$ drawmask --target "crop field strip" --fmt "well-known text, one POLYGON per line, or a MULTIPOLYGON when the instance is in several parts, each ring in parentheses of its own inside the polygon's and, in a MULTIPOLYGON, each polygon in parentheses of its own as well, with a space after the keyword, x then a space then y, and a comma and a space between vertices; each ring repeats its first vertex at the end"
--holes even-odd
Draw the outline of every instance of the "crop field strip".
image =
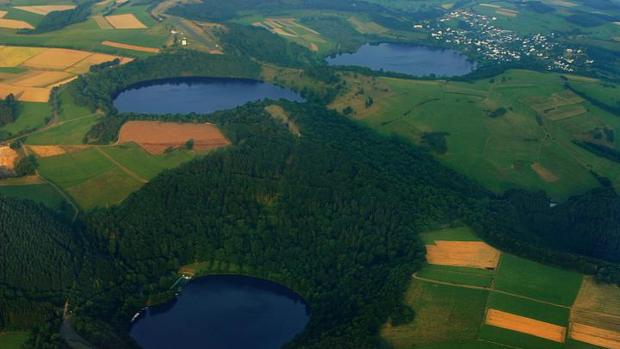
POLYGON ((145 29, 148 27, 132 14, 128 13, 129 14, 124 14, 105 16, 105 20, 115 29, 145 29))
POLYGON ((5 75, 0 80, 0 98, 13 93, 19 100, 25 102, 47 102, 52 88, 70 82, 80 74, 87 72, 91 66, 119 58, 123 64, 132 60, 124 57, 92 52, 67 49, 30 47, 0 46, 0 67, 18 67, 26 69, 25 73, 5 75))
MULTIPOLYGON (((556 348, 550 343, 555 343, 560 349, 565 343, 572 348, 581 348, 581 343, 612 349, 620 349, 620 287, 594 283, 592 278, 550 267, 502 253, 502 260, 495 271, 468 267, 446 266, 429 264, 413 276, 412 285, 428 285, 483 292, 487 300, 483 306, 483 316, 479 324, 481 332, 472 338, 472 332, 460 338, 445 337, 446 341, 456 340, 460 342, 474 340, 523 349, 556 348), (515 278, 512 282, 507 283, 505 278, 515 278), (515 273, 516 268, 523 270, 515 273)), ((413 343, 404 339, 405 334, 418 333, 430 317, 446 318, 447 314, 429 314, 423 312, 413 325, 401 327, 384 326, 382 333, 397 348, 407 348, 413 343)), ((471 242, 476 240, 467 229, 457 228, 422 234, 422 239, 428 244, 440 239, 461 242, 471 242)), ((441 348, 442 336, 437 336, 432 342, 441 348)))

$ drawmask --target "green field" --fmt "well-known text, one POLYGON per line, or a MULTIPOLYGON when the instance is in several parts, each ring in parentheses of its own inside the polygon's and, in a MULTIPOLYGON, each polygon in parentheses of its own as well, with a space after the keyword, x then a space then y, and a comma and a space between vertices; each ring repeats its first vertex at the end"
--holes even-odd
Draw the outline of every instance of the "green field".
POLYGON ((421 271, 416 274, 420 277, 445 282, 453 283, 461 285, 468 285, 482 287, 491 287, 494 279, 494 271, 481 269, 446 266, 432 265, 428 264, 421 271))
POLYGON ((26 139, 26 144, 37 145, 75 145, 82 144, 84 137, 101 116, 98 114, 91 114, 63 122, 58 123, 44 129, 35 132, 26 139))
POLYGON ((191 152, 183 151, 174 151, 169 153, 156 156, 151 155, 135 144, 124 144, 120 146, 100 148, 106 153, 119 163, 138 175, 143 178, 149 180, 153 178, 164 170, 176 167, 183 163, 192 159, 195 154, 191 152))
POLYGON ((45 205, 55 210, 60 209, 65 202, 65 200, 59 192, 49 184, 33 184, 29 185, 0 185, 0 194, 9 197, 31 200, 45 205))
POLYGON ((25 131, 39 128, 45 125, 46 119, 51 116, 51 107, 46 103, 42 103, 20 102, 20 108, 17 120, 15 122, 8 124, 0 129, 0 132, 3 131, 13 134, 18 134, 25 131))
POLYGON ((16 332, 10 331, 12 332, 0 332, 0 348, 5 349, 21 349, 24 344, 28 338, 28 332, 18 331, 14 331, 16 332))
POLYGON ((503 252, 499 265, 495 281, 496 289, 521 295, 544 301, 558 304, 568 306, 572 305, 576 297, 580 287, 582 279, 582 275, 577 273, 548 266, 521 258, 503 252))
POLYGON ((416 312, 416 317, 413 322, 396 327, 386 324, 382 330, 382 337, 396 348, 410 348, 415 345, 451 341, 467 341, 476 339, 483 316, 488 292, 463 288, 433 284, 414 279, 405 297, 405 302, 413 307, 416 312))
MULTIPOLYGON (((347 75, 348 90, 330 106, 338 110, 353 107, 352 117, 385 134, 399 134, 421 145, 424 135, 443 132, 448 150, 444 153, 435 150, 436 157, 449 166, 467 175, 493 191, 500 192, 517 187, 533 190, 546 190, 554 199, 562 200, 600 185, 590 170, 610 179, 616 187, 620 187, 620 164, 597 156, 582 149, 571 142, 576 139, 582 139, 591 131, 604 126, 620 133, 620 119, 565 90, 561 76, 556 74, 514 70, 493 78, 469 83, 437 81, 420 81, 347 75), (488 115, 504 107, 505 115, 493 118, 488 115), (375 103, 368 108, 364 105, 368 97, 372 97, 375 103)), ((618 148, 618 141, 612 145, 618 148)))

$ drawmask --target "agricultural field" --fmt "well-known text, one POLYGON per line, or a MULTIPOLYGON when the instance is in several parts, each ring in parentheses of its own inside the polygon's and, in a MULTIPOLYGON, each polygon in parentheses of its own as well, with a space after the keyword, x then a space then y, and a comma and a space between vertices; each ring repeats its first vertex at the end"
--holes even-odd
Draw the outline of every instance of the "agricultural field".
POLYGON ((264 28, 287 39, 291 40, 316 52, 329 50, 331 46, 328 40, 322 36, 318 31, 301 24, 294 18, 284 18, 266 18, 262 21, 255 22, 251 25, 264 28))
MULTIPOLYGON (((615 300, 620 298, 620 287, 596 284, 590 277, 526 260, 506 253, 502 253, 497 267, 443 265, 429 259, 427 265, 414 275, 404 301, 416 310, 416 316, 411 323, 393 326, 388 322, 382 329, 382 337, 395 348, 504 348, 508 347, 525 349, 554 348, 617 348, 620 331, 620 307, 615 300)), ((482 244, 470 228, 462 227, 441 230, 422 234, 422 239, 427 245, 451 239, 453 243, 471 243, 477 241, 482 244)))
MULTIPOLYGON (((330 106, 341 111, 348 107, 352 109, 350 116, 385 134, 398 134, 430 150, 447 165, 473 178, 489 189, 500 192, 517 187, 533 190, 546 190, 555 200, 563 200, 572 195, 581 193, 600 185, 592 172, 608 178, 615 187, 620 186, 620 164, 589 152, 575 145, 573 141, 592 140, 604 129, 610 135, 604 146, 619 150, 620 146, 613 136, 620 130, 620 120, 615 115, 564 87, 563 77, 558 74, 513 70, 493 78, 469 83, 446 81, 405 80, 392 78, 370 77, 348 73, 344 75, 349 86, 330 106)), ((611 87, 601 87, 587 92, 608 100, 616 98, 611 87)), ((587 88, 587 84, 599 84, 580 82, 580 88, 587 88)))
POLYGON ((25 102, 46 103, 53 87, 59 86, 67 83, 74 79, 80 74, 88 72, 90 66, 118 59, 123 63, 130 62, 130 58, 86 51, 55 48, 27 47, 17 46, 0 46, 0 67, 9 68, 20 68, 24 71, 13 73, 7 72, 0 74, 0 97, 4 98, 7 94, 14 94, 19 101, 25 102))

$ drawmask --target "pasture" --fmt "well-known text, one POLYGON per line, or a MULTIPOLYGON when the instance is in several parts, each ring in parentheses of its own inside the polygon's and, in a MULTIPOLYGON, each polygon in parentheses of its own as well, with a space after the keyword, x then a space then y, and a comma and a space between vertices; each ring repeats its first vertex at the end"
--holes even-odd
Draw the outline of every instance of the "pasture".
POLYGON ((44 205, 54 210, 58 210, 62 208, 63 204, 65 204, 65 200, 61 194, 56 189, 50 185, 45 183, 33 184, 9 184, 9 181, 5 180, 0 180, 0 194, 4 196, 35 201, 44 205))
POLYGON ((0 348, 5 349, 21 349, 25 343, 29 336, 28 332, 20 331, 4 331, 0 333, 0 348))
MULTIPOLYGON (((423 348, 505 348, 538 349, 542 348, 593 349, 598 345, 608 348, 617 348, 620 308, 620 287, 596 284, 591 277, 526 260, 503 252, 498 269, 492 270, 427 264, 413 276, 404 302, 416 310, 416 318, 410 323, 392 327, 389 321, 382 328, 382 337, 396 349, 423 348)), ((425 243, 443 239, 455 242, 469 242, 478 240, 473 231, 465 226, 423 233, 422 238, 425 243)))
MULTIPOLYGON (((395 134, 409 139, 415 143, 423 145, 423 135, 431 133, 444 133, 447 146, 446 153, 433 153, 440 161, 472 178, 490 190, 501 192, 513 188, 522 188, 530 190, 544 190, 554 199, 563 200, 572 195, 581 193, 600 185, 591 171, 608 178, 616 187, 620 187, 620 165, 579 148, 572 141, 581 139, 598 128, 606 128, 620 133, 620 119, 564 88, 562 77, 558 74, 513 70, 495 77, 470 83, 441 81, 406 80, 391 78, 368 77, 359 74, 343 73, 348 87, 329 107, 341 111, 348 107, 352 109, 351 117, 385 134, 395 134), (491 118, 492 112, 501 108, 507 111, 503 116, 491 118), (369 97, 375 102, 371 105, 366 104, 369 97)), ((594 91, 614 102, 614 89, 601 87, 594 91)), ((615 142, 610 145, 619 150, 619 144, 615 142)))
POLYGON ((274 33, 308 48, 311 50, 316 52, 329 50, 332 46, 327 39, 322 36, 321 33, 311 28, 301 24, 294 18, 281 17, 283 18, 266 18, 262 21, 251 23, 255 26, 264 28, 274 33))

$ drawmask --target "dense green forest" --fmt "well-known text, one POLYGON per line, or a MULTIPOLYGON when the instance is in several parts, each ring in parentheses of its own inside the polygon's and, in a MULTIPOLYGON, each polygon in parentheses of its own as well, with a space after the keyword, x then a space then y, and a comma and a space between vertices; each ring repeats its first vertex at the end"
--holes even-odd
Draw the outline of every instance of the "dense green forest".
POLYGON ((28 30, 29 33, 45 33, 61 29, 69 25, 82 22, 88 19, 91 13, 91 10, 96 1, 92 0, 87 0, 78 4, 76 8, 70 10, 60 11, 53 11, 44 17, 34 30, 28 30))
POLYGON ((18 113, 18 103, 15 98, 13 94, 9 94, 6 98, 0 101, 0 127, 13 122, 17 119, 18 113))

